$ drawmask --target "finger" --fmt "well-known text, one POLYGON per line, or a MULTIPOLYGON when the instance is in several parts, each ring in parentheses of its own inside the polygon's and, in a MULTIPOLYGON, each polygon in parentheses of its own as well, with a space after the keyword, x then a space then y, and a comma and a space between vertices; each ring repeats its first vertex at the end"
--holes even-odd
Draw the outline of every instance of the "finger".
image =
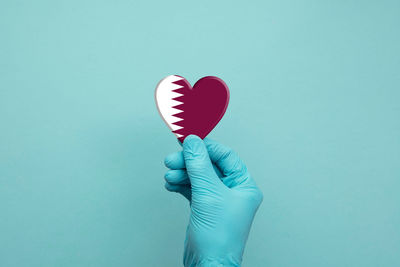
POLYGON ((246 181, 251 179, 246 166, 239 157, 236 152, 229 148, 217 142, 207 138, 204 141, 208 150, 209 156, 212 161, 221 171, 225 178, 223 178, 224 182, 228 187, 232 187, 240 184, 246 181))
POLYGON ((242 174, 244 170, 248 171, 245 165, 238 156, 236 152, 229 148, 217 142, 207 138, 203 141, 206 145, 210 158, 222 172, 226 177, 233 174, 238 173, 242 174))
POLYGON ((165 187, 168 191, 173 192, 179 193, 184 196, 184 197, 190 201, 191 201, 191 187, 188 185, 177 185, 171 184, 167 182, 165 183, 165 187))
POLYGON ((173 184, 190 184, 190 181, 188 176, 186 170, 168 170, 165 175, 165 179, 168 183, 173 184))
POLYGON ((182 147, 183 146, 182 142, 178 139, 177 140, 178 144, 182 147))
POLYGON ((213 185, 218 187, 221 183, 221 182, 213 168, 211 161, 209 157, 207 149, 203 141, 198 137, 194 135, 190 135, 185 138, 183 145, 183 155, 185 160, 185 164, 188 175, 193 189, 198 187, 201 188, 213 185))
POLYGON ((219 178, 223 178, 224 176, 217 166, 213 163, 212 165, 214 170, 219 178))
MULTIPOLYGON (((165 165, 169 168, 173 170, 185 169, 186 168, 184 160, 183 151, 181 151, 168 155, 165 159, 165 165)), ((224 176, 223 175, 216 165, 214 163, 213 165, 214 169, 218 176, 220 177, 224 176)))
POLYGON ((167 167, 171 169, 185 169, 185 162, 184 157, 182 151, 178 152, 177 152, 170 154, 165 158, 164 163, 166 166, 167 167))

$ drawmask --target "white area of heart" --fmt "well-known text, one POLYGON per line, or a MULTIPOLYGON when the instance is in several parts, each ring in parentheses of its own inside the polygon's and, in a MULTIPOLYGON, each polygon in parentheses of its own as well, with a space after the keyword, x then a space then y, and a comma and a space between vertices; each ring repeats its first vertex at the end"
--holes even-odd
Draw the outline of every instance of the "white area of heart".
MULTIPOLYGON (((177 97, 183 95, 179 93, 173 92, 173 90, 178 89, 184 87, 182 86, 172 83, 181 80, 184 78, 173 75, 170 75, 161 80, 157 86, 156 89, 155 95, 157 107, 161 116, 168 126, 172 131, 178 130, 184 128, 173 124, 174 123, 183 120, 183 119, 175 117, 174 115, 183 111, 174 108, 172 107, 183 103, 172 99, 177 97)), ((182 135, 174 133, 177 137, 181 137, 182 135)))

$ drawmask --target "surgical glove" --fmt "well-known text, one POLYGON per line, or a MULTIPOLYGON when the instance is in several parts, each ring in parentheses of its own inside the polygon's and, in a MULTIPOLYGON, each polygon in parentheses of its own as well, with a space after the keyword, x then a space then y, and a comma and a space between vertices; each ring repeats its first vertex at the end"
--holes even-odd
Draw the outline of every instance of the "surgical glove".
POLYGON ((166 183, 165 187, 169 191, 180 193, 189 200, 191 209, 184 247, 184 266, 240 266, 245 245, 255 213, 263 199, 263 195, 250 175, 246 167, 235 152, 229 148, 207 138, 203 140, 196 136, 191 135, 185 138, 183 145, 183 151, 172 154, 166 157, 165 162, 166 166, 171 169, 165 175, 166 183))

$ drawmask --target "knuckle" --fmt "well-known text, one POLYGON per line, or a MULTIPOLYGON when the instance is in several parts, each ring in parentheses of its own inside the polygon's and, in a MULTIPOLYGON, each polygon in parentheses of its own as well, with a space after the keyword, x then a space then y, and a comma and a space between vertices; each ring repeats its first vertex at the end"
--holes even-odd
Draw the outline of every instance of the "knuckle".
POLYGON ((263 202, 263 198, 264 198, 263 194, 260 189, 256 188, 252 189, 250 189, 250 194, 247 194, 247 199, 250 205, 257 207, 263 202))
POLYGON ((255 198, 257 205, 259 205, 263 202, 264 196, 261 190, 257 188, 257 189, 255 193, 255 198))

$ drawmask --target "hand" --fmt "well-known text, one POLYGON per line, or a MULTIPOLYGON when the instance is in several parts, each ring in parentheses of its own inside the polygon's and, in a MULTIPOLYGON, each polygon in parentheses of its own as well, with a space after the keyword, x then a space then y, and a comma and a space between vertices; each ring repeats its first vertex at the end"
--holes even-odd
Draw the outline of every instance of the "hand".
POLYGON ((248 172, 246 167, 234 151, 210 139, 201 140, 198 136, 190 135, 184 140, 183 151, 172 154, 166 157, 165 164, 170 170, 165 174, 166 183, 165 187, 169 191, 180 193, 189 200, 191 209, 189 222, 186 235, 184 255, 184 266, 240 266, 245 245, 254 216, 263 198, 262 194, 248 172))

